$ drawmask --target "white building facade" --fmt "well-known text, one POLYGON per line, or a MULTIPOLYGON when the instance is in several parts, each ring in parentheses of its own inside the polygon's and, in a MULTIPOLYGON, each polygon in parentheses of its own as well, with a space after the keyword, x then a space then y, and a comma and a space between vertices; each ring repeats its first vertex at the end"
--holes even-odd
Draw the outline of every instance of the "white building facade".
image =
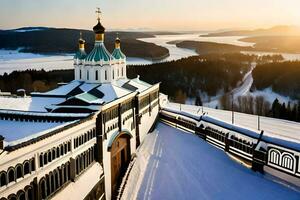
MULTIPOLYGON (((128 80, 126 72, 126 57, 121 50, 121 42, 118 37, 115 42, 115 49, 111 55, 104 46, 104 29, 98 17, 98 24, 94 27, 95 37, 95 45, 93 50, 87 54, 84 48, 85 41, 80 36, 79 43, 79 49, 74 58, 74 70, 75 80, 56 89, 45 93, 32 93, 30 103, 39 102, 38 105, 30 105, 28 110, 22 110, 8 109, 0 111, 0 126, 2 130, 0 140, 0 200, 63 199, 111 199, 116 197, 123 176, 132 157, 147 134, 155 124, 158 117, 159 107, 159 84, 151 85, 142 81, 138 78, 128 80), (20 131, 14 131, 14 126, 20 126, 20 131), (39 107, 38 111, 29 109, 39 107)), ((23 98, 17 100, 22 103, 23 98)))

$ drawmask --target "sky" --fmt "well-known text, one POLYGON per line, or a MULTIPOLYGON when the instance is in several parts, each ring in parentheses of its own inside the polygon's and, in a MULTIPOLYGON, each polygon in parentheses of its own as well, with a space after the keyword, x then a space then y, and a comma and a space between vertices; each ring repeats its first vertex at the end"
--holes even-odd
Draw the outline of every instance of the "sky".
POLYGON ((300 0, 197 0, 0 0, 0 29, 8 29, 31 26, 38 26, 89 29, 96 23, 96 7, 100 7, 102 12, 102 24, 108 29, 160 30, 181 31, 236 29, 243 29, 266 28, 278 25, 293 25, 300 26, 300 0))

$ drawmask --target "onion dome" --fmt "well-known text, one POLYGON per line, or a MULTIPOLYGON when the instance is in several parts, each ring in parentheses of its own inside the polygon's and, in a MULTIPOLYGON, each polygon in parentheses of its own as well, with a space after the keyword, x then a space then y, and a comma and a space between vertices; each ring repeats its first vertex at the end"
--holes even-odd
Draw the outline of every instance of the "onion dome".
POLYGON ((96 42, 94 48, 88 55, 85 59, 86 62, 90 64, 99 64, 96 62, 100 62, 103 61, 107 62, 111 60, 111 55, 105 47, 103 42, 99 43, 100 42, 96 42))
POLYGON ((99 14, 101 13, 99 7, 98 10, 95 12, 98 14, 98 18, 97 19, 98 23, 93 27, 93 29, 95 33, 95 44, 93 49, 88 55, 85 59, 85 63, 89 65, 101 65, 105 64, 104 62, 108 63, 112 60, 112 56, 111 55, 106 48, 104 44, 104 35, 105 29, 100 22, 100 19, 99 14))
POLYGON ((78 41, 79 49, 76 53, 74 57, 74 59, 82 60, 85 59, 86 55, 87 55, 85 51, 85 41, 86 40, 82 39, 82 34, 80 31, 80 37, 78 41))
POLYGON ((125 59, 126 57, 122 52, 120 46, 121 48, 121 40, 117 37, 115 41, 115 48, 112 54, 113 58, 118 59, 118 60, 121 59, 125 59))
POLYGON ((103 34, 105 32, 105 28, 103 26, 100 22, 100 19, 98 19, 98 23, 93 27, 93 30, 95 34, 103 34))

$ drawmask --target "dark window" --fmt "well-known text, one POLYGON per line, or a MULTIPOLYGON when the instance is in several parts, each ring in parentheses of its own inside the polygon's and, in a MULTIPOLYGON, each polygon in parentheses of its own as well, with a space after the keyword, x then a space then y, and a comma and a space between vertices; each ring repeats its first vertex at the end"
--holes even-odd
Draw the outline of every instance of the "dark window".
POLYGON ((95 75, 95 80, 98 80, 98 70, 96 70, 95 75))
POLYGON ((1 187, 7 184, 6 176, 6 172, 2 172, 0 175, 0 187, 1 187))
POLYGON ((30 172, 30 167, 29 162, 25 162, 24 165, 24 175, 31 173, 30 172))
POLYGON ((8 173, 8 181, 9 183, 15 181, 15 173, 13 169, 10 169, 8 173))

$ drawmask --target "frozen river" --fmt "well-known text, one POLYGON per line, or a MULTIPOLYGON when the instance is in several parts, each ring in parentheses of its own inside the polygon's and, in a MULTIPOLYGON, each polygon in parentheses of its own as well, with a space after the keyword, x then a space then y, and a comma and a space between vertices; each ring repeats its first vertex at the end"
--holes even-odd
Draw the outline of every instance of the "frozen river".
MULTIPOLYGON (((64 69, 73 69, 73 55, 58 55, 50 56, 37 54, 27 53, 19 53, 18 51, 4 50, 0 50, 0 75, 5 73, 10 73, 15 70, 22 71, 28 69, 36 69, 38 70, 43 69, 47 71, 53 70, 64 69)), ((162 62, 176 60, 187 57, 193 56, 198 54, 194 50, 179 48, 174 44, 168 44, 168 42, 189 40, 194 41, 201 41, 212 42, 244 46, 251 46, 254 44, 240 41, 238 40, 245 37, 238 36, 216 37, 200 37, 198 36, 204 33, 196 33, 192 34, 163 35, 158 35, 153 38, 144 38, 139 40, 143 41, 153 43, 157 45, 162 46, 168 49, 170 56, 158 62, 162 62)), ((128 57, 127 60, 128 65, 145 65, 153 63, 152 61, 141 58, 128 57)), ((300 60, 300 54, 296 54, 282 53, 283 57, 287 60, 300 60)), ((275 53, 265 52, 242 52, 245 53, 249 53, 259 55, 269 55, 275 53)))

